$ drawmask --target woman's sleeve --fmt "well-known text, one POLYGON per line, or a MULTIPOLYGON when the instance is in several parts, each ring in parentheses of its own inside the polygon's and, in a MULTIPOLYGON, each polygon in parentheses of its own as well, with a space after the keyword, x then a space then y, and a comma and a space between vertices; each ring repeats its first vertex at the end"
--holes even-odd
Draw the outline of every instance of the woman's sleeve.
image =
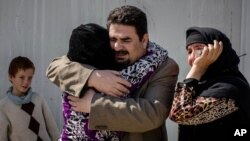
POLYGON ((228 84, 226 85, 222 83, 215 84, 202 92, 199 96, 195 96, 195 89, 196 81, 198 80, 192 80, 188 83, 178 83, 176 87, 174 99, 171 110, 169 118, 179 124, 188 125, 193 125, 207 123, 223 117, 237 110, 238 108, 236 105, 234 100, 227 97, 220 97, 216 98, 212 96, 208 96, 209 94, 214 95, 222 93, 226 93, 230 91, 232 93, 237 93, 237 88, 234 88, 232 85, 228 84))

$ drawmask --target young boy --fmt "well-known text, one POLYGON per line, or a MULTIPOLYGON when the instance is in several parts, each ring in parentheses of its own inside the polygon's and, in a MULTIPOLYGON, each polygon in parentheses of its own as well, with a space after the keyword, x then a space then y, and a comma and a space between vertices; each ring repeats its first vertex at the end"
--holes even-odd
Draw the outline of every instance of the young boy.
POLYGON ((0 102, 0 141, 7 141, 9 140, 14 141, 56 141, 59 137, 59 133, 58 129, 47 104, 43 97, 36 93, 32 91, 31 86, 32 81, 35 70, 35 66, 29 59, 25 57, 20 56, 13 59, 10 64, 8 72, 10 81, 12 85, 7 91, 6 96, 0 102))

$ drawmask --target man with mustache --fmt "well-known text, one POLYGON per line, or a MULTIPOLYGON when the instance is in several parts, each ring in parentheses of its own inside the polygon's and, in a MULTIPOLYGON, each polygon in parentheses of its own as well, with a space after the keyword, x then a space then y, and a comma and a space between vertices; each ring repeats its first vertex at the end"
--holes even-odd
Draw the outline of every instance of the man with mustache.
MULTIPOLYGON (((90 66, 81 64, 75 62, 71 62, 66 56, 56 59, 50 64, 47 71, 47 75, 49 79, 63 90, 73 96, 68 97, 73 110, 81 112, 89 113, 89 128, 95 130, 102 130, 121 131, 126 132, 121 140, 124 141, 167 141, 167 134, 165 124, 166 119, 169 113, 173 99, 174 89, 177 80, 179 69, 175 61, 169 57, 158 67, 155 70, 152 75, 145 80, 144 84, 137 89, 131 96, 124 99, 120 96, 126 96, 129 92, 130 83, 120 77, 120 75, 117 71, 105 70, 98 70, 94 69, 90 66), (97 93, 92 89, 94 89, 103 93, 97 93), (78 98, 81 94, 85 95, 81 98, 78 98)), ((116 62, 123 68, 131 65, 147 54, 147 48, 155 44, 149 41, 149 37, 147 29, 147 21, 146 14, 136 7, 126 5, 113 9, 108 16, 107 26, 109 33, 111 48, 114 50, 116 62)))

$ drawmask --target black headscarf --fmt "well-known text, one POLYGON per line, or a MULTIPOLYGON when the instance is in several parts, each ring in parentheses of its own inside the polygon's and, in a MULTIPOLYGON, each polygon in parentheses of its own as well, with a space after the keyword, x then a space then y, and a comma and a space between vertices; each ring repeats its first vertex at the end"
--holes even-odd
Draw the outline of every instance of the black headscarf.
POLYGON ((90 24, 81 25, 74 29, 72 32, 69 43, 69 49, 67 55, 67 56, 71 61, 75 61, 81 63, 90 65, 95 67, 99 69, 116 69, 117 64, 116 66, 114 54, 110 46, 108 31, 104 28, 98 25, 93 23, 88 23, 90 24))
MULTIPOLYGON (((223 50, 221 54, 217 60, 212 64, 211 64, 206 72, 203 77, 211 77, 215 75, 221 75, 222 73, 229 72, 238 71, 238 65, 240 61, 238 56, 235 51, 232 47, 231 43, 229 39, 225 34, 218 30, 213 28, 207 27, 190 27, 186 32, 187 41, 187 45, 191 44, 190 43, 190 40, 188 40, 194 33, 199 34, 201 35, 202 39, 202 43, 211 44, 213 44, 214 39, 215 40, 224 42, 223 43, 223 50)), ((200 38, 199 41, 200 43, 200 38)))
MULTIPOLYGON (((218 30, 213 28, 205 27, 190 27, 186 32, 186 45, 191 45, 189 44, 200 42, 198 43, 213 44, 214 39, 215 40, 224 42, 223 43, 223 50, 221 54, 217 60, 212 64, 209 66, 206 72, 202 77, 200 81, 201 81, 201 91, 205 89, 215 82, 216 81, 225 81, 233 84, 238 87, 241 91, 242 92, 236 95, 235 96, 237 101, 240 106, 247 113, 249 118, 250 118, 250 114, 249 110, 250 106, 249 102, 250 98, 250 91, 248 82, 239 70, 238 67, 240 60, 234 49, 232 47, 231 43, 229 39, 225 34, 218 30)), ((210 92, 202 94, 205 96, 222 97, 228 96, 228 93, 222 92, 217 92, 216 94, 210 91, 210 92)))

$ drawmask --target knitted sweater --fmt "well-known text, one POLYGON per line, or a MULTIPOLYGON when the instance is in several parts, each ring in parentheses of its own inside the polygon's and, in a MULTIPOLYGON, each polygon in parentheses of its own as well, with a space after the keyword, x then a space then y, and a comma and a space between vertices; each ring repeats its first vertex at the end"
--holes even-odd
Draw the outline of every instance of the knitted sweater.
POLYGON ((59 137, 59 133, 58 129, 47 104, 43 97, 35 93, 32 94, 31 102, 24 104, 17 105, 6 96, 0 102, 0 141, 52 141, 56 141, 59 137))

